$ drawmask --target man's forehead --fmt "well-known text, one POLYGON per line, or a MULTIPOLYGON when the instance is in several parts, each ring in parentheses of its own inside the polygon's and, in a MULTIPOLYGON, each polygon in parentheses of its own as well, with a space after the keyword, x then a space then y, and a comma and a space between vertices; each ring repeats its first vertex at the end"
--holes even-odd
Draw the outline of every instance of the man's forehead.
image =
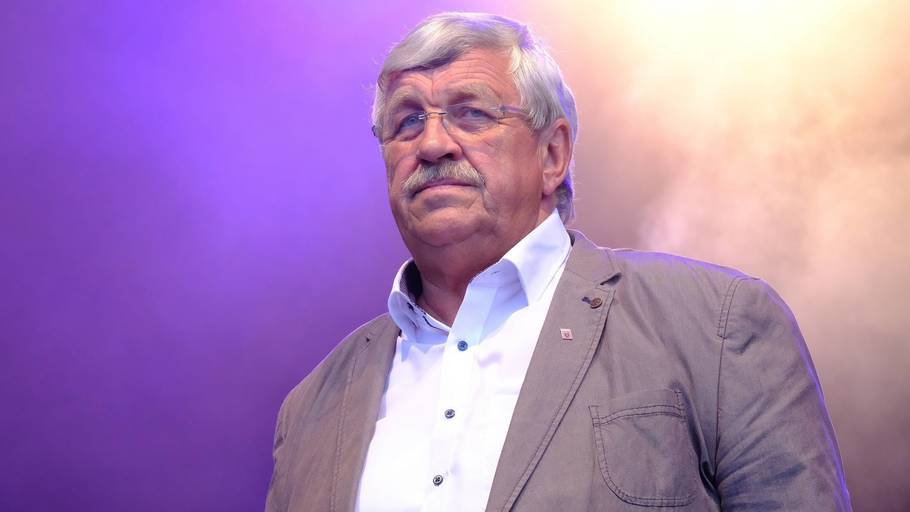
POLYGON ((389 83, 387 104, 391 107, 404 102, 426 100, 430 102, 451 100, 455 97, 477 97, 500 101, 518 93, 509 69, 509 59, 501 52, 482 49, 470 51, 446 64, 435 68, 403 71, 396 75, 389 83))
POLYGON ((394 108, 399 105, 414 103, 434 102, 438 101, 447 102, 454 100, 461 100, 478 98, 493 101, 500 101, 502 95, 486 84, 477 82, 469 83, 453 84, 441 89, 435 89, 430 93, 424 88, 416 87, 406 83, 395 89, 388 101, 389 108, 394 108))

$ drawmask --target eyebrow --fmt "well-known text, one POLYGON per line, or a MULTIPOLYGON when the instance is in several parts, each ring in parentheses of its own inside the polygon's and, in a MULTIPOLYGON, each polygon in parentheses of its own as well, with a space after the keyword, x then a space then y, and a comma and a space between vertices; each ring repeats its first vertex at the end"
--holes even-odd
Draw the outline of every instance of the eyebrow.
POLYGON ((418 97, 409 93, 404 93, 395 95, 390 99, 386 108, 386 114, 392 113, 405 107, 413 108, 418 110, 422 109, 421 102, 418 97))

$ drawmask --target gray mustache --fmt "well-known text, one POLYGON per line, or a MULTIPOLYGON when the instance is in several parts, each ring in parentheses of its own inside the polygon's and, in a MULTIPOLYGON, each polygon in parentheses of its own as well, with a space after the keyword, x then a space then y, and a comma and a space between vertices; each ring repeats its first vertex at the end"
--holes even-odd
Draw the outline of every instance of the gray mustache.
POLYGON ((436 164, 430 165, 421 164, 415 172, 405 180, 402 186, 403 192, 410 196, 434 182, 448 179, 455 180, 480 188, 485 187, 485 181, 482 175, 465 160, 458 161, 444 160, 436 164))

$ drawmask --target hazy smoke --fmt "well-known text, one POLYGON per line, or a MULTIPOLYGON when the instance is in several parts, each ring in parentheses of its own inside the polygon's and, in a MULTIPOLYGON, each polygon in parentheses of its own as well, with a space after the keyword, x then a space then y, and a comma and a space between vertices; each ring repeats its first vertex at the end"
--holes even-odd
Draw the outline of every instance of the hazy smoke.
MULTIPOLYGON (((545 30, 578 96, 582 130, 578 155, 579 224, 585 231, 600 232, 602 242, 675 252, 734 266, 770 281, 790 303, 808 340, 826 392, 858 509, 907 511, 910 493, 900 482, 910 469, 910 371, 910 298, 910 122, 910 31, 905 30, 910 13, 907 2, 691 2, 613 2, 609 8, 582 2, 569 11, 574 20, 564 34, 545 30)), ((538 13, 540 29, 555 29, 548 13, 538 13)))

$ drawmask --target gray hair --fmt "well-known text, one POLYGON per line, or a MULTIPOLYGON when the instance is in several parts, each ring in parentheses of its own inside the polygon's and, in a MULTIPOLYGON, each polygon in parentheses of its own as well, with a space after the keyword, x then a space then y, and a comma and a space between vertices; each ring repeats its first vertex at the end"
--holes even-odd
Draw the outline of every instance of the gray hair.
MULTIPOLYGON (((557 64, 542 42, 534 36, 526 25, 504 17, 480 13, 449 12, 430 16, 420 23, 400 42, 392 48, 383 65, 377 83, 372 112, 373 125, 379 128, 385 110, 386 88, 396 75, 404 71, 433 69, 448 64, 470 50, 481 48, 498 49, 510 52, 511 63, 510 70, 521 97, 521 107, 528 111, 530 126, 535 130, 542 129, 560 118, 566 118, 570 125, 573 144, 577 135, 577 117, 574 98, 557 64)), ((567 224, 574 218, 573 189, 572 178, 574 161, 572 157, 564 180, 556 190, 557 209, 563 222, 567 224)))

